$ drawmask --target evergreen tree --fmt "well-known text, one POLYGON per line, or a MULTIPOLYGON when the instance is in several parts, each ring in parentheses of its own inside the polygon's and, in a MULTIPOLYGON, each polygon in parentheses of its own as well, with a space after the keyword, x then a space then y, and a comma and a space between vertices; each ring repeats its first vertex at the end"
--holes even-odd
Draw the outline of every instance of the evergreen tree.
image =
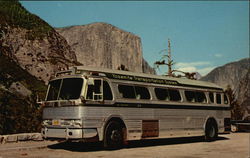
POLYGON ((228 84, 226 91, 225 91, 229 98, 230 103, 231 107, 231 119, 234 120, 242 120, 243 115, 243 111, 241 106, 239 104, 237 100, 233 91, 229 85, 228 84))

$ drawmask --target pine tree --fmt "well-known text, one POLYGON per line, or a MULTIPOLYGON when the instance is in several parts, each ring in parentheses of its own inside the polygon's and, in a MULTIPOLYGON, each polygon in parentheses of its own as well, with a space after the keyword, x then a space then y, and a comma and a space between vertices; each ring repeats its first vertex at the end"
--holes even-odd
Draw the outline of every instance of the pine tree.
POLYGON ((226 91, 225 91, 229 98, 230 103, 231 107, 231 119, 234 120, 242 120, 243 115, 243 111, 237 100, 233 91, 229 85, 228 84, 226 91))

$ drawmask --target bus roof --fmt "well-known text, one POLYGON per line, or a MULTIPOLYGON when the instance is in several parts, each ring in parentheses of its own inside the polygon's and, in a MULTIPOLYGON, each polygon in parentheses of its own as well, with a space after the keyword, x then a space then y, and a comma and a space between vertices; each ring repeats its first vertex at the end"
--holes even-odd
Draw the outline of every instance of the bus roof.
POLYGON ((173 85, 180 86, 184 86, 202 88, 206 88, 219 90, 223 90, 221 87, 213 83, 209 82, 202 81, 196 80, 192 80, 190 79, 173 77, 156 75, 143 73, 132 72, 128 71, 118 70, 109 69, 92 67, 80 66, 76 66, 74 67, 70 67, 69 71, 64 71, 60 73, 67 72, 71 72, 71 74, 90 74, 90 73, 95 75, 99 73, 100 73, 100 76, 104 76, 108 78, 122 80, 128 80, 132 81, 143 82, 161 84, 173 85))

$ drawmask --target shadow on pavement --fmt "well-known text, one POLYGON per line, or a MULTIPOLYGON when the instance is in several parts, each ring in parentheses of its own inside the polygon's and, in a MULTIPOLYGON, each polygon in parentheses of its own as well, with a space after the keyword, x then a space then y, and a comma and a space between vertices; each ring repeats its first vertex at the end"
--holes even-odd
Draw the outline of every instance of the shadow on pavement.
MULTIPOLYGON (((211 143, 209 142, 205 142, 204 137, 183 137, 181 138, 177 138, 157 139, 152 139, 133 141, 129 141, 129 144, 124 147, 125 148, 133 148, 150 147, 154 146, 173 145, 180 144, 197 143, 202 142, 207 143, 211 143)), ((92 143, 74 142, 62 142, 60 143, 59 143, 51 145, 48 146, 49 149, 60 149, 77 152, 90 152, 106 150, 103 147, 101 142, 92 143)), ((227 140, 229 139, 225 137, 219 137, 214 141, 218 141, 227 140)))

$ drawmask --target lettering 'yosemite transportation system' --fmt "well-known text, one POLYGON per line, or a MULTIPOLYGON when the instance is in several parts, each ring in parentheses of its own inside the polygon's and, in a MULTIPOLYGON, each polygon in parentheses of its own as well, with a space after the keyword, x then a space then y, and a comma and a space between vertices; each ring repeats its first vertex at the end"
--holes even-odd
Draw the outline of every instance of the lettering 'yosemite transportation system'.
POLYGON ((69 70, 60 72, 56 74, 56 78, 50 81, 46 98, 44 102, 43 121, 42 136, 47 139, 61 139, 73 141, 102 141, 105 147, 112 148, 116 148, 120 147, 125 143, 130 140, 150 139, 176 137, 199 136, 204 135, 206 139, 210 140, 216 138, 219 133, 223 133, 229 130, 230 124, 230 108, 228 99, 222 88, 212 83, 180 78, 153 75, 116 70, 101 69, 85 67, 74 67, 69 70))

